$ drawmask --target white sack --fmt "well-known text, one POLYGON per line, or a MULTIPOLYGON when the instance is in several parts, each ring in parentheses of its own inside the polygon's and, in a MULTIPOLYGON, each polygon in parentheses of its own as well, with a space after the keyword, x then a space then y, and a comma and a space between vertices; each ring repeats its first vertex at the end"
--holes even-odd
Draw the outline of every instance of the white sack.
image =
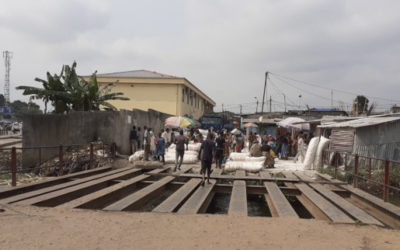
POLYGON ((264 162, 266 158, 265 156, 257 157, 251 157, 249 156, 245 158, 245 161, 250 162, 264 162))
POLYGON ((254 162, 236 161, 229 161, 225 164, 225 168, 223 168, 227 171, 244 170, 250 172, 258 172, 263 169, 263 162, 254 162))
POLYGON ((303 165, 304 165, 304 169, 308 170, 312 169, 312 166, 314 162, 316 153, 317 151, 319 141, 319 137, 315 137, 311 139, 311 140, 308 147, 303 165))
MULTIPOLYGON (((185 152, 182 163, 185 164, 192 164, 197 163, 198 159, 198 156, 193 154, 186 154, 187 151, 185 151, 185 152)), ((175 154, 166 154, 165 157, 165 162, 168 163, 175 163, 175 154)))
POLYGON ((247 159, 245 158, 250 156, 249 153, 244 153, 232 152, 231 154, 230 152, 229 158, 230 160, 235 161, 244 161, 247 159))
POLYGON ((201 145, 201 143, 196 143, 198 144, 189 144, 188 146, 188 150, 191 151, 198 151, 196 152, 200 151, 201 145))
POLYGON ((328 146, 330 141, 329 139, 322 136, 321 136, 316 153, 316 157, 315 157, 313 169, 315 169, 321 166, 322 162, 324 148, 325 150, 328 146))
POLYGON ((137 150, 134 154, 129 157, 129 162, 132 163, 139 160, 143 159, 144 155, 144 151, 142 150, 138 151, 137 150))

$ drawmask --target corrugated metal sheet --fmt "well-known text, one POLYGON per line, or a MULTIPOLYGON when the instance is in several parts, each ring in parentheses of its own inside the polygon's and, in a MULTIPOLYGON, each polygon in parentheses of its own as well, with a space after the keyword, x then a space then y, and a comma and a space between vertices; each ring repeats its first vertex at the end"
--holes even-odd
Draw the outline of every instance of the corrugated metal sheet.
POLYGON ((400 117, 366 117, 368 118, 364 118, 350 121, 321 125, 317 127, 322 128, 358 128, 365 127, 374 126, 385 123, 395 122, 400 120, 400 117))
POLYGON ((354 149, 354 153, 359 155, 362 156, 380 159, 382 159, 394 161, 400 161, 400 142, 396 142, 398 143, 379 144, 371 145, 355 145, 354 149))
POLYGON ((329 145, 330 150, 337 152, 347 152, 351 153, 353 151, 354 137, 354 130, 341 130, 333 129, 329 138, 331 140, 330 143, 330 147, 329 145))
POLYGON ((356 132, 354 149, 353 153, 358 154, 361 156, 390 160, 395 161, 400 161, 400 120, 394 122, 381 124, 371 127, 365 127, 357 129, 356 132))

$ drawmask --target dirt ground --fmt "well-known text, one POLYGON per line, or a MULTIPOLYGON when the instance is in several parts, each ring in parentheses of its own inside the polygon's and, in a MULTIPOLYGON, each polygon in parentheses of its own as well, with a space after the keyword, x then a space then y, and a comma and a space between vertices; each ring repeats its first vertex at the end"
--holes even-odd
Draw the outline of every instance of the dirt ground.
POLYGON ((109 212, 85 210, 68 210, 53 208, 24 207, 8 205, 0 205, 4 211, 0 213, 0 249, 297 249, 400 249, 400 231, 390 230, 371 226, 349 225, 333 225, 326 222, 314 220, 253 217, 233 217, 226 215, 189 215, 119 212, 109 212))

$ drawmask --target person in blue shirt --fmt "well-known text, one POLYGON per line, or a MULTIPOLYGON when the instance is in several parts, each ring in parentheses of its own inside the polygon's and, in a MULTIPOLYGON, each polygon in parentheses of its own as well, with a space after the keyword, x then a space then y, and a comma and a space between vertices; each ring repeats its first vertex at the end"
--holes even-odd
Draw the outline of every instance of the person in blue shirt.
POLYGON ((163 162, 164 165, 165 163, 165 145, 166 143, 164 138, 163 138, 161 133, 159 133, 157 140, 156 151, 156 155, 158 160, 163 162))

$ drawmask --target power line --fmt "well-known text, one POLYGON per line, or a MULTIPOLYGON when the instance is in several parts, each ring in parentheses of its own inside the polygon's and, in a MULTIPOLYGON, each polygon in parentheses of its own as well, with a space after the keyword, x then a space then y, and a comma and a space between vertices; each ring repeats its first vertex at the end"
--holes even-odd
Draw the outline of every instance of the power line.
MULTIPOLYGON (((299 80, 289 77, 276 73, 270 72, 269 70, 269 73, 274 75, 276 76, 280 76, 281 78, 285 78, 285 79, 297 82, 311 86, 317 87, 322 89, 333 90, 337 92, 340 92, 351 95, 360 95, 360 93, 357 93, 349 91, 333 88, 326 87, 313 83, 303 81, 299 80)), ((386 98, 373 96, 369 95, 363 95, 372 99, 378 99, 385 100, 393 102, 393 101, 400 102, 400 100, 394 100, 386 98)))
MULTIPOLYGON (((290 83, 286 80, 280 77, 275 75, 276 79, 280 80, 281 82, 286 84, 298 90, 303 92, 320 98, 326 101, 329 100, 330 100, 331 98, 314 93, 304 89, 302 89, 296 86, 291 83, 290 83)), ((350 103, 346 103, 340 100, 338 100, 332 99, 333 101, 340 104, 342 103, 351 105, 350 103)))

